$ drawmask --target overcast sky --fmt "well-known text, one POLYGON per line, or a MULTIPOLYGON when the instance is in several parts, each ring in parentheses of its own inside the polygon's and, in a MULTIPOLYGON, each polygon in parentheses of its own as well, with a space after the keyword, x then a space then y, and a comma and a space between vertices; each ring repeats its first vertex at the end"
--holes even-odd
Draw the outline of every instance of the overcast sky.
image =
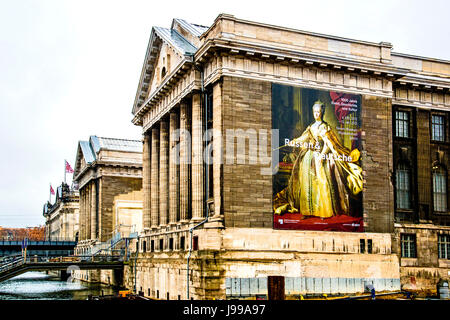
POLYGON ((193 23, 210 26, 219 13, 229 13, 239 18, 303 30, 374 42, 386 41, 392 43, 396 52, 450 60, 450 25, 448 15, 450 7, 447 1, 319 1, 212 1, 112 1, 91 0, 87 1, 0 0, 0 178, 0 227, 22 227, 43 225, 42 207, 49 197, 49 184, 55 189, 64 179, 64 158, 74 167, 78 140, 87 140, 90 135, 109 137, 141 139, 141 128, 133 125, 131 112, 142 65, 152 26, 170 27, 173 18, 181 18, 193 23))

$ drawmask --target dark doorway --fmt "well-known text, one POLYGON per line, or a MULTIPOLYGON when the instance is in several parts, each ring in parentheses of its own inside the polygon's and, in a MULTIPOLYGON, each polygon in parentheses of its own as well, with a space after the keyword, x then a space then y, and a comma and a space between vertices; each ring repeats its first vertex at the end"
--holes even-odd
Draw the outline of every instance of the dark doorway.
POLYGON ((271 300, 285 300, 285 278, 282 276, 268 276, 268 299, 271 300))

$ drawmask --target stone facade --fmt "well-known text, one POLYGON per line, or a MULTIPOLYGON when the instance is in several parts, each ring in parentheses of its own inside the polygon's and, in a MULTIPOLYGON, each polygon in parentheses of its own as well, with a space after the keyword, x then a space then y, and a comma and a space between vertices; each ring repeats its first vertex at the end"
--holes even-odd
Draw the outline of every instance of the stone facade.
POLYGON ((45 230, 45 240, 54 241, 75 241, 78 239, 79 225, 79 191, 72 188, 70 188, 67 184, 63 183, 57 188, 55 204, 47 203, 44 207, 43 215, 46 219, 45 230))
MULTIPOLYGON (((134 246, 136 256, 125 269, 124 285, 154 299, 205 299, 254 298, 260 295, 267 296, 269 276, 284 276, 287 297, 309 294, 350 294, 364 291, 365 284, 373 284, 377 291, 397 291, 413 276, 427 278, 430 286, 440 278, 448 278, 448 260, 430 258, 408 263, 399 252, 398 235, 406 229, 417 234, 419 251, 436 250, 436 233, 447 232, 445 226, 449 212, 440 212, 428 227, 413 224, 399 225, 395 181, 398 143, 395 136, 395 112, 399 106, 417 108, 418 118, 424 117, 424 109, 446 116, 446 140, 438 144, 436 155, 447 162, 449 98, 449 62, 393 53, 390 43, 373 43, 333 37, 242 20, 229 15, 219 15, 210 28, 190 24, 180 19, 174 19, 171 29, 153 28, 133 108, 133 123, 143 127, 144 153, 143 158, 144 230, 134 246), (363 212, 364 232, 273 230, 271 157, 272 99, 271 89, 273 84, 337 91, 361 95, 362 125, 363 212), (227 134, 231 130, 242 130, 245 138, 240 140, 227 134), (173 152, 179 152, 182 163, 173 163, 173 152), (244 146, 244 152, 230 154, 228 148, 235 150, 244 146), (206 130, 213 130, 213 137, 205 137, 206 130), (252 134, 256 134, 258 145, 252 144, 252 134), (168 51, 172 57, 162 58, 168 51), (174 64, 173 53, 179 58, 174 64)), ((417 209, 420 203, 431 205, 429 166, 416 174, 426 190, 415 196, 417 209)), ((420 147, 434 157, 433 148, 420 142, 420 147)), ((426 166, 424 159, 413 164, 419 168, 426 166)), ((427 126, 423 123, 416 128, 426 132, 427 126)), ((448 168, 448 164, 441 162, 442 167, 448 168)))
MULTIPOLYGON (((91 136, 89 141, 79 141, 76 163, 74 170, 74 182, 78 185, 80 197, 79 234, 79 241, 74 253, 78 255, 86 255, 93 254, 107 248, 111 238, 124 238, 129 237, 131 233, 141 232, 143 228, 142 163, 142 141, 107 138, 91 136)), ((79 271, 73 274, 78 279, 95 282, 107 279, 107 271, 79 271)))

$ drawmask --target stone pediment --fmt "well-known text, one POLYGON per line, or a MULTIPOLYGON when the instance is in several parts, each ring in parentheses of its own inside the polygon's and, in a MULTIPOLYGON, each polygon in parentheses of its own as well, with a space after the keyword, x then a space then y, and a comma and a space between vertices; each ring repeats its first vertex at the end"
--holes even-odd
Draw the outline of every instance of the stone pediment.
POLYGON ((190 57, 197 51, 197 47, 200 43, 199 37, 206 28, 201 26, 190 24, 183 20, 179 19, 174 19, 170 29, 159 27, 153 27, 151 33, 143 65, 132 112, 135 114, 153 91, 158 88, 165 78, 169 76, 176 68, 181 63, 190 57))
POLYGON ((95 153, 92 149, 90 143, 87 141, 79 141, 77 149, 75 164, 74 169, 74 177, 75 177, 86 168, 89 164, 95 160, 95 153))
POLYGON ((130 165, 142 166, 142 142, 139 140, 134 140, 113 138, 99 137, 94 135, 89 137, 89 141, 79 141, 76 156, 74 171, 74 180, 77 180, 82 172, 94 162, 108 163, 112 164, 113 163, 127 166, 130 165))

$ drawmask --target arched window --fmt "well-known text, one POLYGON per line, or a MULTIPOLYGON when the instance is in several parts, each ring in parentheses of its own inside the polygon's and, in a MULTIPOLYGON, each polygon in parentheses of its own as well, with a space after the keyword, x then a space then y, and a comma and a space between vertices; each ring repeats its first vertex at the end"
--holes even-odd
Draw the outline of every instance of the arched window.
POLYGON ((397 168, 396 173, 396 205, 398 209, 411 209, 411 171, 408 165, 404 163, 400 163, 397 168))
POLYGON ((447 176, 446 171, 443 167, 439 166, 433 171, 433 201, 434 211, 439 212, 447 212, 447 176))

